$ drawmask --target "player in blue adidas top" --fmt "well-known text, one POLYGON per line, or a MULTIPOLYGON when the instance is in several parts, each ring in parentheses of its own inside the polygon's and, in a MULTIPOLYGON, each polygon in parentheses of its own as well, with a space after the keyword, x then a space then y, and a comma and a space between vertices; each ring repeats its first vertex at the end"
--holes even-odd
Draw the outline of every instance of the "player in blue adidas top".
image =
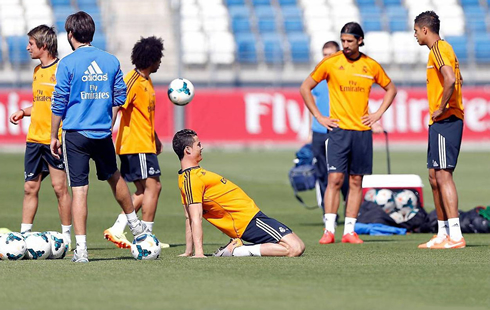
POLYGON ((68 17, 65 24, 68 40, 74 52, 60 60, 56 74, 57 83, 53 92, 52 105, 51 139, 50 148, 54 156, 59 158, 61 144, 58 138, 58 132, 61 121, 63 121, 62 129, 63 153, 69 184, 72 188, 73 201, 72 205, 73 223, 76 240, 76 248, 72 261, 84 263, 88 262, 88 256, 86 240, 87 202, 89 163, 90 157, 95 161, 98 179, 108 181, 116 199, 127 216, 130 229, 135 236, 146 231, 145 227, 136 216, 128 187, 117 169, 115 152, 111 133, 113 108, 124 104, 126 97, 126 86, 124 82, 119 62, 115 56, 89 45, 95 32, 95 24, 91 16, 84 12, 80 11, 68 17))

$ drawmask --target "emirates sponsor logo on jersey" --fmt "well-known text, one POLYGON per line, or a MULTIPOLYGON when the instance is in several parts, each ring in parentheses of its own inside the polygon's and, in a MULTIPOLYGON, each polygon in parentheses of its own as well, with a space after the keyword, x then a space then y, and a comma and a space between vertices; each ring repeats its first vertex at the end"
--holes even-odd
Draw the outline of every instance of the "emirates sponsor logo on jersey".
POLYGON ((92 61, 88 68, 84 73, 82 77, 82 81, 84 82, 99 81, 107 81, 108 77, 107 73, 104 74, 103 72, 96 62, 97 61, 92 61))

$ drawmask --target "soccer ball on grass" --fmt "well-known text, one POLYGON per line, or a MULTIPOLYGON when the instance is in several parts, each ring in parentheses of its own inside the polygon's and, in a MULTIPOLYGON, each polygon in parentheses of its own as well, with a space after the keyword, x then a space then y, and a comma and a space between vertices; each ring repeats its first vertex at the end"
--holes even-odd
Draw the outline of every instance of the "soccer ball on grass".
POLYGON ((26 255, 28 259, 40 260, 45 259, 49 257, 51 253, 51 244, 47 234, 39 232, 35 232, 37 233, 32 233, 28 234, 25 238, 25 242, 27 247, 26 255))
POLYGON ((68 250, 68 244, 69 243, 65 242, 65 238, 64 235, 58 232, 54 231, 49 231, 44 233, 47 235, 50 242, 51 249, 51 253, 48 258, 51 259, 60 259, 64 258, 68 250))
POLYGON ((133 256, 136 260, 153 260, 158 258, 160 254, 161 250, 160 243, 156 236, 152 234, 148 233, 143 234, 139 235, 133 240, 131 247, 131 252, 133 256))
POLYGON ((0 260, 18 260, 22 259, 25 255, 26 251, 26 243, 21 233, 14 232, 10 232, 12 233, 5 234, 0 237, 0 260))

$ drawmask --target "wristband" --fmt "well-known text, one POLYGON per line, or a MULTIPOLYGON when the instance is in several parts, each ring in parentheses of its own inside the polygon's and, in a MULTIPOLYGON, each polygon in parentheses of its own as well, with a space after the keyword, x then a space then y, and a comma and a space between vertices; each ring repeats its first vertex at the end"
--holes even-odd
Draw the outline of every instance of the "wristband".
POLYGON ((23 116, 25 116, 25 111, 22 109, 19 110, 23 112, 23 116))

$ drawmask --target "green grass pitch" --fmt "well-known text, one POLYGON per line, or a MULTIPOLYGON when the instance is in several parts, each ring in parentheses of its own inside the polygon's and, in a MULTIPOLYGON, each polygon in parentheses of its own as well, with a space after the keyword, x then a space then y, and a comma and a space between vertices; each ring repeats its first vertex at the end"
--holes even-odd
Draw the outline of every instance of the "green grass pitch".
MULTIPOLYGON (((89 196, 88 242, 90 264, 75 264, 70 262, 71 253, 63 260, 0 262, 0 306, 4 309, 316 309, 490 309, 490 235, 465 235, 468 247, 462 250, 439 251, 417 249, 417 245, 432 237, 426 234, 386 237, 363 236, 364 245, 336 244, 325 246, 317 244, 322 232, 321 210, 304 210, 294 197, 286 176, 294 156, 294 151, 205 151, 202 166, 218 173, 238 184, 253 198, 265 213, 287 224, 305 241, 306 249, 304 256, 299 258, 217 258, 195 259, 178 257, 184 250, 184 220, 177 183, 178 160, 173 153, 165 152, 160 156, 163 186, 154 232, 162 241, 172 244, 171 248, 163 250, 160 260, 143 262, 135 261, 128 250, 118 249, 103 238, 103 230, 111 225, 120 211, 106 183, 97 181, 92 169, 89 196)), ((463 151, 455 175, 462 211, 480 205, 489 205, 489 152, 469 152, 463 151)), ((23 191, 23 154, 1 154, 2 171, 0 181, 0 226, 19 231, 23 191)), ((424 181, 424 198, 428 211, 433 209, 432 197, 427 181, 424 152, 391 152, 392 173, 418 173, 424 181)), ((60 230, 55 198, 48 177, 43 184, 34 230, 60 230)), ((210 254, 229 239, 206 222, 204 228, 205 253, 210 254)), ((386 159, 383 151, 375 152, 375 173, 386 173, 386 159)), ((341 225, 337 229, 337 241, 343 229, 341 225)))

